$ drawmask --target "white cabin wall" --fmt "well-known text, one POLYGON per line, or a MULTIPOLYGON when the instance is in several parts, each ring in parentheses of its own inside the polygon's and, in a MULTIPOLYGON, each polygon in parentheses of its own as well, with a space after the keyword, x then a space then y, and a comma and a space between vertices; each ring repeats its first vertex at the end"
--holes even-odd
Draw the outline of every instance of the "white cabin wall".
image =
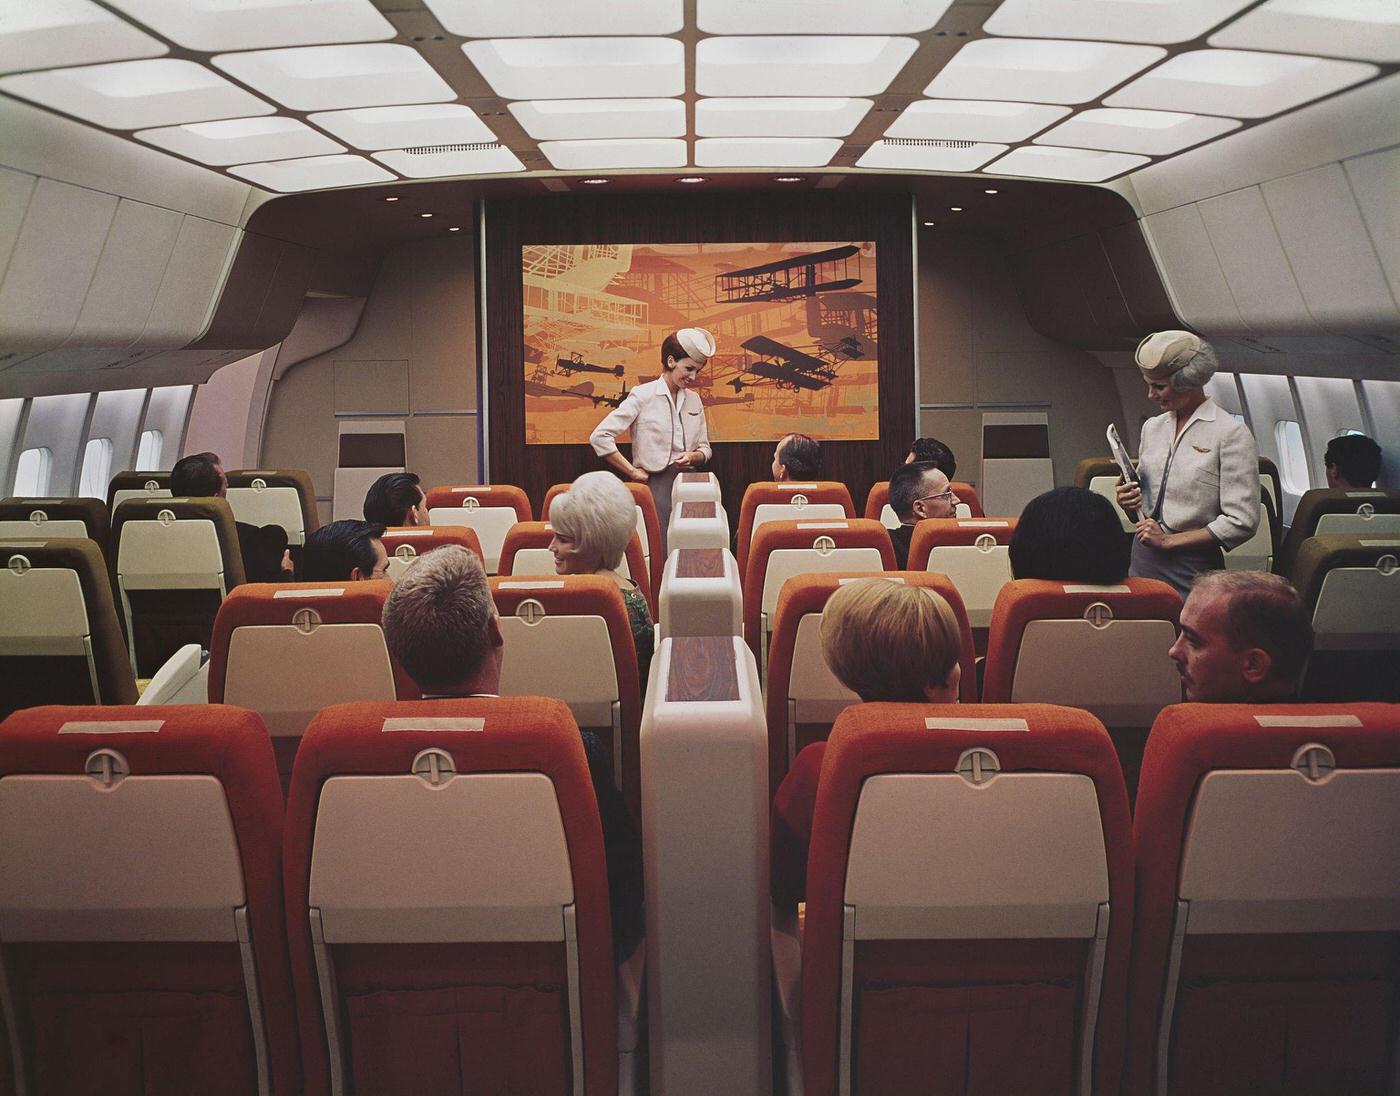
POLYGON ((31 401, 19 448, 20 452, 37 447, 47 448, 51 454, 49 480, 44 494, 65 496, 75 493, 81 446, 93 401, 92 395, 76 393, 43 397, 31 401))
POLYGON ((276 359, 280 344, 222 367, 197 388, 184 448, 185 452, 213 452, 222 456, 225 469, 249 468, 257 466, 256 432, 249 428, 256 409, 260 415, 263 401, 258 397, 259 382, 267 383, 271 365, 276 359))

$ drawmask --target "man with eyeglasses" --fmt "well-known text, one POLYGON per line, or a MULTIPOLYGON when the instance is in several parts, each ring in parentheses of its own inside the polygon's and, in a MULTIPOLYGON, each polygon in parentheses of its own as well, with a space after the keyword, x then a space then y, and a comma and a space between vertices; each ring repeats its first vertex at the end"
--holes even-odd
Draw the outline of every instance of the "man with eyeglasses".
POLYGON ((952 518, 959 500, 951 489, 948 477, 931 461, 904 464, 895 471, 890 480, 888 502, 902 524, 890 533, 899 570, 906 569, 914 527, 919 520, 930 518, 952 518))

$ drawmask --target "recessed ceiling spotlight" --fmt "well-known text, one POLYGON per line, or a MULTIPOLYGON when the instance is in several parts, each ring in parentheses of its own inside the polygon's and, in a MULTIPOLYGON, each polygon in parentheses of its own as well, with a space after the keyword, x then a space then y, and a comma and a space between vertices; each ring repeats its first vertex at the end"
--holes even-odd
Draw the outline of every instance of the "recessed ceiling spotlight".
POLYGON ((580 180, 583 185, 601 185, 609 183, 611 181, 606 178, 585 178, 580 180))
POLYGON ((963 207, 949 207, 951 212, 963 212, 963 207))
POLYGON ((931 221, 924 221, 923 223, 924 227, 934 227, 937 222, 931 221))
POLYGON ((683 184, 699 184, 707 181, 705 177, 693 176, 685 176, 677 179, 676 182, 683 184))
POLYGON ((995 195, 1000 192, 996 189, 985 189, 984 193, 988 195, 995 195))
POLYGON ((396 202, 400 200, 398 196, 386 196, 383 200, 386 202, 396 202))
POLYGON ((420 218, 430 218, 434 216, 434 214, 430 212, 419 213, 420 218))
POLYGON ((460 232, 461 230, 460 226, 452 226, 447 230, 450 232, 460 232))
POLYGON ((801 177, 789 176, 774 177, 774 181, 780 183, 797 183, 803 181, 801 177))

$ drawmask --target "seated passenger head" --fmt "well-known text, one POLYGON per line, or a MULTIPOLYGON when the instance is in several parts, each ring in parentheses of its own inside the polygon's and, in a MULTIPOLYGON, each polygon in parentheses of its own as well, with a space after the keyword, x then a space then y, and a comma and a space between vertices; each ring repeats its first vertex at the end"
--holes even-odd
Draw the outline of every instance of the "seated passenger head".
POLYGON ((1068 486, 1050 490, 1031 500, 1023 509, 1009 546, 1010 566, 1015 579, 1036 579, 1104 585, 1122 582, 1128 572, 1131 541, 1123 528, 1117 512, 1107 498, 1083 488, 1068 486))
POLYGON ((1379 476, 1381 467, 1381 448, 1372 438, 1361 434, 1349 434, 1333 438, 1328 444, 1324 458, 1328 488, 1363 489, 1372 487, 1379 476))
POLYGON ((404 527, 427 526, 429 522, 425 496, 416 473, 396 472, 382 475, 371 486, 364 500, 363 509, 365 521, 389 527, 404 527))
POLYGON ((870 577, 841 586, 827 602, 822 615, 821 630, 823 657, 834 675, 864 701, 949 702, 956 700, 960 678, 960 630, 953 610, 942 596, 927 588, 870 577))
POLYGON ((218 455, 206 452, 187 456, 176 462, 171 471, 170 486, 172 496, 180 498, 187 497, 226 497, 227 480, 218 455))
POLYGON ((783 436, 775 447, 771 472, 774 481, 799 481, 816 479, 820 471, 821 452, 819 443, 805 434, 795 433, 783 436))
POLYGON ((1165 412, 1172 412, 1192 406, 1203 398, 1203 389, 1216 372, 1219 364, 1216 353, 1211 345, 1192 333, 1178 330, 1153 333, 1143 339, 1137 347, 1135 361, 1147 385, 1147 396, 1165 412))
POLYGON ((944 443, 937 439, 929 437, 915 438, 905 463, 930 462, 936 465, 950 481, 956 476, 956 459, 951 449, 944 443))
POLYGON ((346 518, 321 527, 307 536, 300 560, 299 575, 300 581, 323 582, 343 582, 387 578, 388 556, 381 539, 385 531, 382 525, 346 518))
POLYGON ((716 343, 712 334, 704 328, 684 328, 670 334, 663 340, 660 352, 662 375, 678 388, 683 389, 693 386, 699 371, 716 350, 716 343))
POLYGON ((615 570, 620 566, 627 546, 636 528, 636 506, 630 491, 611 472, 595 471, 579 476, 567 490, 550 503, 549 518, 553 531, 550 547, 558 574, 591 574, 601 570, 615 570))
POLYGON ((1180 635, 1169 652, 1183 679, 1187 700, 1205 702, 1257 702, 1293 699, 1313 644, 1313 630, 1306 607, 1296 590, 1282 576, 1250 571, 1212 571, 1198 575, 1180 615, 1180 635))
POLYGON ((496 694, 499 688, 502 635, 490 588, 481 563, 474 553, 458 544, 434 549, 418 559, 393 589, 384 606, 382 624, 389 652, 424 692, 451 695, 496 694))
POLYGON ((889 486, 889 504, 902 524, 910 524, 926 518, 950 518, 954 516, 958 499, 949 486, 948 476, 933 462, 916 462, 903 464, 892 475, 889 486))

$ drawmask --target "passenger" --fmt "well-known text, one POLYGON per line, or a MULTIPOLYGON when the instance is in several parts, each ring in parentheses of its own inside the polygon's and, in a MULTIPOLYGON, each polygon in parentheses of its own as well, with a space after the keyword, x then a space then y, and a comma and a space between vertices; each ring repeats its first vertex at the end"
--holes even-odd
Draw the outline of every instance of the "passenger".
POLYGON ((1025 506, 1009 545, 1010 566, 1015 579, 1044 579, 1053 581, 1108 585, 1122 582, 1128 573, 1131 541, 1109 499, 1083 488, 1065 485, 1035 497, 1025 506))
POLYGON ((782 437, 775 447, 771 471, 772 479, 777 482, 815 480, 820 474, 821 450, 819 442, 804 434, 793 433, 782 437))
POLYGON ((640 683, 644 694, 654 647, 653 623, 646 600, 635 581, 618 573, 628 543, 636 530, 636 508, 631 494, 616 477, 606 471, 584 473, 574 481, 569 490, 556 497, 550 505, 549 518, 554 531, 549 548, 554 557, 556 573, 563 575, 596 574, 613 580, 621 590, 636 648, 640 683))
MULTIPOLYGON (((504 643, 494 602, 481 562, 471 550, 451 544, 425 553, 395 586, 384 606, 382 624, 389 652, 420 687, 424 698, 498 697, 504 643)), ((600 815, 606 856, 614 942, 619 960, 629 954, 641 936, 643 883, 640 835, 612 779, 611 757, 594 734, 582 731, 585 753, 600 815)))
POLYGON ((951 482, 954 478, 956 473, 956 459, 954 453, 946 444, 935 438, 927 437, 915 439, 904 463, 933 462, 951 482))
MULTIPOLYGON (((273 525, 258 527, 244 522, 234 521, 246 580, 250 582, 275 582, 288 581, 292 578, 293 566, 288 547, 287 532, 280 526, 273 525)), ((227 478, 219 455, 209 452, 187 456, 176 462, 171 473, 170 488, 173 497, 227 497, 227 478)))
POLYGON ((1213 347, 1188 331, 1168 331, 1151 334, 1139 344, 1134 358, 1147 385, 1147 396, 1165 412, 1142 425, 1138 483, 1119 483, 1116 500, 1125 511, 1139 513, 1130 564, 1131 575, 1167 581, 1185 598, 1197 573, 1223 568, 1222 548, 1228 551, 1253 537, 1260 518, 1260 489, 1256 443, 1248 429, 1208 398, 1203 389, 1219 367, 1213 347))
POLYGON ((914 528, 918 521, 927 518, 952 518, 959 499, 950 488, 948 476, 932 461, 921 461, 902 465, 891 476, 888 501, 901 524, 890 532, 898 570, 906 570, 914 528))
POLYGON ((1382 451, 1378 443, 1369 437, 1361 434, 1349 434, 1335 437, 1328 443, 1324 458, 1328 488, 1339 489, 1367 489, 1373 487, 1380 474, 1382 451))
POLYGON ((1296 700, 1301 677, 1313 646, 1313 629, 1306 606, 1293 586, 1281 576, 1255 571, 1218 571, 1198 576, 1180 614, 1180 634, 1169 653, 1181 676, 1188 702, 1262 703, 1296 700))
MULTIPOLYGON (((822 655, 835 677, 864 701, 956 703, 960 680, 960 631, 954 612, 943 597, 930 589, 872 578, 843 585, 830 597, 821 616, 822 655)), ((827 743, 811 743, 798 754, 778 790, 772 808, 771 831, 772 896, 775 903, 788 908, 804 899, 807 859, 819 774, 827 743)))
POLYGON ((364 520, 387 527, 424 527, 429 525, 426 496, 420 485, 420 479, 415 473, 397 472, 383 475, 372 484, 365 498, 363 506, 364 520))
POLYGON ((307 537, 300 559, 300 580, 310 582, 346 582, 388 578, 388 555, 381 539, 385 530, 383 525, 351 519, 343 519, 321 527, 307 537))

